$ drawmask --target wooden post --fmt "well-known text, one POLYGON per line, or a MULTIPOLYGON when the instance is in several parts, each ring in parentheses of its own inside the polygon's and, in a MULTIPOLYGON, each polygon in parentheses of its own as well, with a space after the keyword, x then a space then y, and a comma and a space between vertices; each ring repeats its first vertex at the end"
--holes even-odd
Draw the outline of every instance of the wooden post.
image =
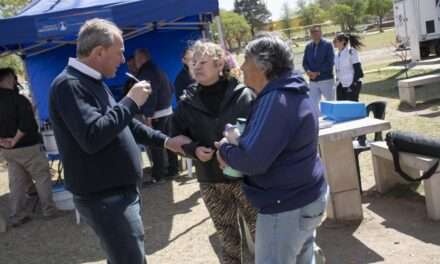
POLYGON ((359 220, 363 218, 360 192, 359 188, 357 170, 356 170, 354 154, 351 137, 335 141, 325 140, 320 143, 321 157, 326 169, 326 177, 330 187, 329 205, 327 209, 327 216, 336 220, 359 220))

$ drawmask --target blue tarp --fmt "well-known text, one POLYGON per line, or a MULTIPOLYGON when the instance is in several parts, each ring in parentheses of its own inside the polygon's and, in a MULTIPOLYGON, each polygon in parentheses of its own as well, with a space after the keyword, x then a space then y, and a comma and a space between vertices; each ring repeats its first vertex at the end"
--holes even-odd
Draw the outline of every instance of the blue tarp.
MULTIPOLYGON (((85 20, 96 17, 105 18, 111 20, 123 29, 125 37, 126 56, 131 56, 135 48, 144 47, 149 49, 155 62, 168 74, 170 81, 174 79, 181 66, 181 54, 184 48, 188 45, 188 41, 200 38, 203 27, 200 22, 206 22, 218 13, 218 0, 163 0, 157 1, 147 0, 40 0, 34 1, 15 17, 0 20, 0 53, 19 51, 24 59, 33 95, 41 121, 48 118, 47 100, 49 87, 52 81, 65 66, 69 57, 75 57, 75 46, 74 41, 80 27, 85 20)), ((107 82, 116 94, 125 80, 123 73, 127 70, 125 65, 121 65, 116 78, 107 82)))

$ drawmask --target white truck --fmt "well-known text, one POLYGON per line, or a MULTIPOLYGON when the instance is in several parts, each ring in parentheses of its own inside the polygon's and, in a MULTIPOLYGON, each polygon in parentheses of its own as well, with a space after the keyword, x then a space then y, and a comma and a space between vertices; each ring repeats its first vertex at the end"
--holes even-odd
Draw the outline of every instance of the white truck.
POLYGON ((411 48, 411 56, 413 61, 418 61, 427 57, 431 54, 435 54, 440 57, 440 0, 394 0, 394 16, 396 35, 396 40, 401 48, 411 48))

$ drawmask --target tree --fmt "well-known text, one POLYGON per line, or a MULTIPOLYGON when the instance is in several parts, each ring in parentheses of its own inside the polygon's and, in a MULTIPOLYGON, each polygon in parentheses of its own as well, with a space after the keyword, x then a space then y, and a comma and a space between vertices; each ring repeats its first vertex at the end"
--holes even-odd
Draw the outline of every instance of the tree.
POLYGON ((380 32, 384 32, 383 31, 382 25, 384 16, 390 12, 392 10, 393 4, 392 0, 368 0, 367 9, 367 13, 371 15, 377 16, 379 21, 379 28, 380 32))
POLYGON ((289 7, 288 2, 284 2, 283 6, 282 7, 282 11, 281 28, 285 30, 287 35, 290 40, 291 37, 291 33, 292 33, 290 28, 291 28, 292 13, 289 7))
POLYGON ((240 49, 243 43, 249 40, 251 36, 251 30, 250 26, 244 17, 234 12, 230 11, 221 10, 220 13, 224 35, 225 41, 227 42, 228 48, 233 48, 234 41, 240 49))
POLYGON ((248 22, 251 28, 252 37, 255 35, 256 30, 262 28, 269 20, 272 14, 268 10, 265 3, 261 0, 234 0, 234 11, 239 14, 243 15, 248 22))
POLYGON ((317 0, 318 5, 324 10, 329 10, 335 3, 336 5, 336 0, 317 0))
POLYGON ((330 13, 334 23, 341 25, 341 31, 343 32, 347 31, 348 27, 348 22, 353 11, 351 7, 347 5, 343 4, 336 4, 331 8, 330 13))
POLYGON ((317 4, 313 3, 306 5, 304 1, 300 1, 298 5, 299 7, 297 14, 300 17, 301 21, 301 25, 305 26, 314 24, 318 24, 324 22, 326 17, 326 14, 324 10, 320 8, 321 7, 317 4))
POLYGON ((9 17, 17 14, 19 10, 25 6, 27 4, 31 2, 31 0, 0 0, 0 17, 9 17))
POLYGON ((363 18, 364 18, 366 9, 366 5, 364 0, 337 0, 337 4, 332 7, 331 10, 332 18, 336 23, 340 24, 343 31, 356 31, 355 26, 362 22, 363 18))

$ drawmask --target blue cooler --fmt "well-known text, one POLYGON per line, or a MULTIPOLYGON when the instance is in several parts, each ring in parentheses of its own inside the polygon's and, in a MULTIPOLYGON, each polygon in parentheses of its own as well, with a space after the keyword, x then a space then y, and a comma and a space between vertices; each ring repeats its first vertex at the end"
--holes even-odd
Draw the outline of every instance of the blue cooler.
POLYGON ((323 101, 320 103, 321 113, 326 119, 331 120, 335 122, 340 122, 352 120, 359 119, 363 118, 367 116, 365 103, 350 101, 323 101))

